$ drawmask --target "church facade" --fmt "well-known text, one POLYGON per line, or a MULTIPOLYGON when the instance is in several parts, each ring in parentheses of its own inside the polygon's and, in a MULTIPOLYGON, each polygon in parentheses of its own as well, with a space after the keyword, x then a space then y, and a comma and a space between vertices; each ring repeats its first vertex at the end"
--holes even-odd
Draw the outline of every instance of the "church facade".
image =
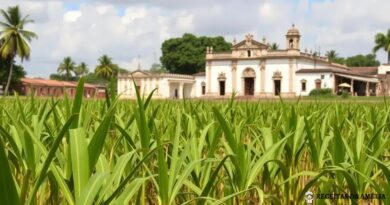
POLYGON ((330 88, 334 94, 339 94, 341 90, 346 89, 354 95, 364 96, 380 94, 384 92, 382 83, 378 77, 378 68, 372 67, 368 69, 352 68, 330 62, 327 58, 306 50, 302 52, 300 46, 301 36, 299 30, 293 25, 285 36, 285 49, 271 50, 265 39, 257 42, 250 33, 240 42, 234 42, 230 52, 213 52, 213 47, 207 47, 205 59, 206 63, 205 72, 192 75, 170 74, 156 74, 138 70, 132 73, 118 76, 118 90, 124 98, 135 98, 135 89, 138 88, 143 93, 148 93, 157 88, 154 98, 198 98, 202 97, 213 98, 220 98, 229 97, 234 93, 238 96, 265 98, 280 96, 284 97, 307 96, 312 89, 330 88), (137 87, 132 83, 133 78, 137 87))

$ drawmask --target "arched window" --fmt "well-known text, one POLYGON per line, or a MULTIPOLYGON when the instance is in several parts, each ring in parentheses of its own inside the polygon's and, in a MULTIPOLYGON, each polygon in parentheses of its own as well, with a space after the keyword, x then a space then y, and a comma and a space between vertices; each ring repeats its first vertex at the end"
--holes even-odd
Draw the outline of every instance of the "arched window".
POLYGON ((293 39, 291 39, 290 38, 289 43, 290 48, 291 48, 295 47, 293 45, 293 39))
POLYGON ((301 81, 301 91, 306 91, 306 81, 307 80, 303 79, 301 81))
POLYGON ((316 79, 315 82, 315 88, 317 89, 321 89, 321 79, 316 79))
POLYGON ((249 50, 247 50, 247 53, 248 57, 251 57, 251 51, 249 50))
POLYGON ((206 91, 206 84, 207 83, 203 82, 201 84, 201 94, 204 95, 205 95, 206 91))

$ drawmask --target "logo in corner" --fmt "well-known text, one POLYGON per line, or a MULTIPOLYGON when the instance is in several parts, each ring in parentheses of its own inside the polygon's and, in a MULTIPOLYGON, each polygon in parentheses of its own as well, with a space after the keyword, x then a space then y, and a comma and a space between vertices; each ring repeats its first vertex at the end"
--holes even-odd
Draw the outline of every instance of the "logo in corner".
POLYGON ((313 204, 314 196, 313 192, 309 191, 308 190, 305 194, 305 199, 307 204, 309 205, 313 204))

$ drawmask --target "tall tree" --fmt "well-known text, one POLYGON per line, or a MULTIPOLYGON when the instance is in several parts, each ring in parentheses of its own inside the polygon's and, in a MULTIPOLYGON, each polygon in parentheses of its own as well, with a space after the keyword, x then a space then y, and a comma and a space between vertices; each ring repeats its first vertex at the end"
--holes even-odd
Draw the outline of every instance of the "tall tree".
MULTIPOLYGON (((26 73, 21 65, 18 65, 14 63, 13 68, 13 72, 10 85, 12 85, 20 82, 20 79, 25 77, 26 73)), ((9 74, 10 61, 6 60, 4 60, 0 58, 0 82, 7 82, 9 74)))
POLYGON ((86 63, 84 62, 80 63, 75 69, 74 72, 78 78, 79 77, 84 76, 88 74, 89 70, 89 69, 86 63))
POLYGON ((388 29, 387 34, 380 33, 376 34, 375 39, 375 44, 376 44, 373 49, 374 54, 382 48, 387 52, 388 56, 388 64, 390 64, 390 29, 388 29))
POLYGON ((118 66, 112 62, 112 58, 106 55, 103 55, 98 59, 99 63, 96 67, 95 72, 97 75, 102 77, 106 79, 109 79, 117 74, 118 68, 118 66))
POLYGON ((0 11, 1 16, 3 17, 4 21, 0 21, 0 27, 2 28, 0 32, 0 54, 1 58, 5 60, 10 62, 9 65, 10 65, 7 82, 4 92, 7 96, 13 73, 15 57, 17 56, 21 59, 22 63, 24 59, 28 60, 30 56, 30 48, 29 44, 34 38, 38 38, 36 34, 30 31, 24 29, 25 25, 33 22, 33 20, 29 19, 29 16, 27 15, 23 17, 20 11, 18 6, 13 7, 9 7, 6 11, 2 9, 0 11))
POLYGON ((274 42, 275 43, 270 44, 269 46, 269 50, 274 51, 278 50, 279 49, 279 45, 278 44, 274 42))
POLYGON ((339 55, 336 50, 330 50, 326 52, 325 56, 328 57, 330 63, 334 63, 343 64, 345 63, 345 59, 341 57, 339 57, 339 55))
POLYGON ((204 36, 198 37, 192 34, 185 33, 182 37, 169 39, 163 42, 162 47, 162 55, 160 59, 163 66, 170 72, 192 74, 197 72, 204 71, 205 65, 206 46, 212 46, 214 52, 227 51, 231 50, 231 43, 226 42, 224 38, 220 36, 216 37, 208 37, 204 36))
POLYGON ((64 73, 65 73, 66 79, 67 81, 71 78, 72 74, 72 72, 74 72, 76 67, 74 66, 76 65, 72 58, 68 56, 69 57, 65 57, 58 67, 57 72, 61 74, 64 73))
POLYGON ((330 50, 326 52, 325 56, 328 57, 328 58, 330 62, 334 62, 335 59, 338 58, 338 52, 337 54, 336 50, 330 50))

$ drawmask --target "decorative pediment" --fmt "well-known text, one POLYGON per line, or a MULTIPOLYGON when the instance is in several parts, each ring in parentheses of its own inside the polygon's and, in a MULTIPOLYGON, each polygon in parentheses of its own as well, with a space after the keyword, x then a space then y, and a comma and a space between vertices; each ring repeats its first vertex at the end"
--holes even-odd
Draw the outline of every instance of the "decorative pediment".
POLYGON ((150 75, 150 73, 139 70, 137 70, 133 72, 130 74, 134 77, 145 77, 149 75, 150 75))
POLYGON ((271 78, 276 79, 281 79, 282 77, 282 73, 280 71, 276 71, 273 73, 273 77, 271 78))
POLYGON ((218 74, 218 80, 226 80, 226 74, 223 72, 222 72, 218 74))
POLYGON ((247 36, 246 39, 238 43, 233 46, 233 49, 267 49, 268 47, 268 45, 257 41, 255 40, 253 40, 253 36, 247 36))
POLYGON ((243 77, 245 78, 246 77, 255 77, 256 76, 255 71, 251 68, 247 68, 243 71, 242 76, 243 77))

